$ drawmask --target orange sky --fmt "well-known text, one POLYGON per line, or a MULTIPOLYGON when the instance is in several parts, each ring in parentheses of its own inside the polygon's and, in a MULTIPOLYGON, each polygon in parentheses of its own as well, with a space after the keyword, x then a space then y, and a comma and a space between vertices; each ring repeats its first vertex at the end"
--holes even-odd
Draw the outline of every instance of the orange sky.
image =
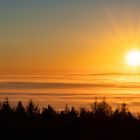
POLYGON ((129 0, 125 2, 113 0, 96 0, 92 1, 88 0, 86 2, 82 0, 80 2, 71 0, 71 2, 62 0, 58 1, 54 0, 50 2, 41 0, 40 2, 34 1, 29 2, 25 1, 21 2, 16 1, 12 3, 0 2, 2 12, 0 12, 1 21, 0 26, 1 33, 0 38, 0 74, 37 74, 60 73, 93 73, 108 72, 106 73, 115 72, 140 72, 140 68, 138 67, 133 68, 127 65, 125 60, 125 56, 127 52, 136 48, 140 50, 140 41, 139 37, 140 33, 140 24, 138 12, 139 12, 138 2, 129 0))

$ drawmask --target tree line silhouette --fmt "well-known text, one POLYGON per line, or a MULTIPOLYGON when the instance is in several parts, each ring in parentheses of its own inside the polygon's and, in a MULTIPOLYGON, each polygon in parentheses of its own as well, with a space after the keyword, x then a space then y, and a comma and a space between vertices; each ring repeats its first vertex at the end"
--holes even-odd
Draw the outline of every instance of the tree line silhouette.
POLYGON ((133 115, 127 108, 126 104, 122 104, 121 106, 114 110, 112 110, 111 106, 104 100, 100 102, 95 101, 92 105, 91 110, 85 108, 81 108, 77 111, 74 107, 70 108, 66 107, 63 111, 56 111, 50 104, 45 108, 39 109, 38 106, 31 101, 24 107, 21 101, 18 102, 16 107, 12 107, 8 99, 5 99, 0 105, 0 138, 3 139, 33 139, 56 140, 105 140, 134 140, 140 138, 140 116, 133 115))

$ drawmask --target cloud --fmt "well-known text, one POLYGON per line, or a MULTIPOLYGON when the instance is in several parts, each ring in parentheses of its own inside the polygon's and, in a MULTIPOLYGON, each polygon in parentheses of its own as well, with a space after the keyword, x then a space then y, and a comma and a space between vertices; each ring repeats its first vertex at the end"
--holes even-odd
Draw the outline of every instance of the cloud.
POLYGON ((74 88, 140 88, 140 84, 136 83, 128 84, 122 84, 120 83, 116 84, 96 83, 98 84, 94 83, 71 83, 55 82, 1 82, 0 85, 0 89, 50 89, 54 88, 52 89, 71 88, 69 89, 74 88))

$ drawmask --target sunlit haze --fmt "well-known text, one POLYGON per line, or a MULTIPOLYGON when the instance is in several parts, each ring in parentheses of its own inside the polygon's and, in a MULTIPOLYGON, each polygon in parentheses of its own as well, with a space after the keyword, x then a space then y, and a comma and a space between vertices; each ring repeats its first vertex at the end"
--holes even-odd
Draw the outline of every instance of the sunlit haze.
POLYGON ((129 106, 131 110, 136 111, 140 108, 139 98, 140 84, 140 19, 139 15, 140 11, 140 1, 136 0, 21 0, 0 0, 0 84, 0 100, 8 97, 14 105, 19 100, 26 104, 31 99, 41 106, 48 104, 52 105, 59 109, 65 106, 66 104, 77 107, 84 106, 89 107, 96 97, 100 100, 105 97, 108 102, 114 107, 125 101, 129 106))

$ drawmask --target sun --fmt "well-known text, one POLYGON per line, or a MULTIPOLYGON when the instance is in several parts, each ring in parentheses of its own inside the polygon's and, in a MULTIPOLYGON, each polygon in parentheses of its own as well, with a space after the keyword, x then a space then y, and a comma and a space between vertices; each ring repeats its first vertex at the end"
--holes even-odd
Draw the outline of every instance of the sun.
POLYGON ((140 64, 140 51, 136 50, 131 50, 133 51, 128 52, 126 56, 126 60, 128 65, 133 66, 139 66, 140 64))

